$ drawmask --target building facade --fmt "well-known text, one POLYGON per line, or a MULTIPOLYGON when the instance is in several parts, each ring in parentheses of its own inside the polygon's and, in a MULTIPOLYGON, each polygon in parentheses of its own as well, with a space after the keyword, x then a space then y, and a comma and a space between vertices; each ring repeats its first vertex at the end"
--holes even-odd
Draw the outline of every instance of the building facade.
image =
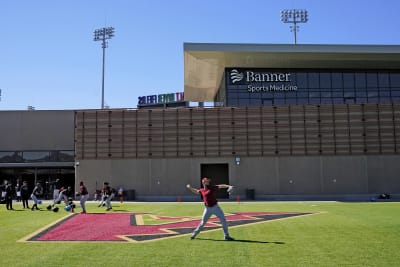
POLYGON ((28 111, 0 111, 0 119, 2 126, 0 133, 0 183, 6 180, 15 185, 23 181, 27 181, 31 190, 37 182, 41 182, 44 188, 45 198, 52 198, 53 188, 57 179, 61 180, 64 186, 74 186, 75 182, 75 173, 74 164, 75 160, 74 143, 74 111, 59 110, 53 111, 26 110, 28 111))
MULTIPOLYGON (((105 180, 114 186, 135 192, 135 198, 141 200, 157 200, 196 199, 184 186, 189 183, 196 187, 200 186, 201 177, 207 176, 217 183, 229 183, 236 186, 235 196, 253 199, 366 199, 370 196, 382 193, 396 194, 400 192, 400 157, 399 153, 400 135, 400 46, 326 45, 267 45, 245 44, 189 44, 184 44, 185 102, 214 102, 213 107, 195 107, 97 110, 77 110, 67 119, 74 122, 70 137, 74 145, 75 184, 84 179, 90 189, 99 188, 105 180)), ((227 192, 220 192, 219 198, 229 198, 227 192)), ((52 141, 50 146, 58 145, 52 141)))

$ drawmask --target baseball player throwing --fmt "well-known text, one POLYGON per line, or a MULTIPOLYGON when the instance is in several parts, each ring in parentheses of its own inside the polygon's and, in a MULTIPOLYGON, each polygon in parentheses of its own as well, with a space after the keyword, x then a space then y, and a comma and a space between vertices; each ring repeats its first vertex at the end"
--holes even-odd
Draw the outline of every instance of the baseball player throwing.
POLYGON ((224 240, 229 241, 235 240, 229 235, 228 226, 225 218, 224 213, 220 207, 219 208, 218 202, 216 196, 216 190, 222 188, 232 189, 234 187, 226 184, 212 185, 210 178, 202 178, 202 182, 203 188, 199 189, 192 188, 190 185, 187 185, 187 188, 191 191, 196 194, 201 194, 205 205, 205 208, 203 212, 202 219, 198 226, 193 232, 190 239, 194 239, 199 233, 207 222, 208 220, 213 214, 217 216, 221 222, 224 233, 224 240))

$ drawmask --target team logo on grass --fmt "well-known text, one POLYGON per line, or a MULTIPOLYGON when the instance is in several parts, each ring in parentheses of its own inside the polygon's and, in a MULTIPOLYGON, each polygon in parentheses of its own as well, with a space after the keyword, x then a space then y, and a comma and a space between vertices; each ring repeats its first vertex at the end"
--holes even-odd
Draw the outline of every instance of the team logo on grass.
MULTIPOLYGON (((95 241, 134 242, 142 242, 182 236, 191 234, 199 223, 201 219, 200 217, 177 217, 159 216, 152 214, 112 213, 95 213, 91 214, 73 214, 45 228, 20 241, 86 241, 91 242, 95 241)), ((282 219, 310 214, 312 213, 282 212, 242 212, 226 214, 226 219, 230 228, 234 227, 245 226, 272 220, 282 219)), ((209 219, 202 232, 222 229, 218 218, 213 217, 209 219)))

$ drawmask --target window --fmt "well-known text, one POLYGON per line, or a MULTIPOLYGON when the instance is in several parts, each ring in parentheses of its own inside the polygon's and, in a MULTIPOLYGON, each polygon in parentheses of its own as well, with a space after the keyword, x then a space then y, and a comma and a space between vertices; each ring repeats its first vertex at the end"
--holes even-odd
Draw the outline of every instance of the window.
POLYGON ((355 87, 358 88, 366 88, 366 74, 364 73, 355 73, 355 87))
POLYGON ((390 86, 393 87, 400 87, 400 73, 391 73, 390 76, 390 86))
POLYGON ((309 97, 312 98, 319 98, 320 96, 320 92, 318 91, 311 91, 313 92, 309 92, 309 97))
MULTIPOLYGON (((400 72, 392 70, 346 70, 317 70, 306 72, 303 70, 288 70, 291 74, 291 82, 284 85, 297 86, 298 91, 262 91, 249 93, 247 85, 243 84, 239 85, 226 84, 226 101, 227 105, 241 106, 258 105, 301 104, 334 103, 363 103, 376 101, 377 104, 383 101, 387 102, 393 97, 400 97, 400 72)), ((251 83, 252 86, 263 86, 268 88, 273 82, 267 82, 263 83, 251 83)))
POLYGON ((321 87, 319 85, 319 77, 318 73, 308 73, 308 82, 309 88, 317 88, 321 87))
POLYGON ((49 161, 50 159, 50 153, 47 151, 30 151, 28 152, 23 152, 23 158, 25 162, 42 162, 49 161))
POLYGON ((22 159, 21 152, 9 151, 0 151, 0 162, 6 163, 21 162, 22 162, 22 159))
POLYGON ((354 73, 343 73, 343 87, 345 88, 349 88, 353 89, 355 86, 355 82, 354 73))
POLYGON ((355 95, 355 92, 354 91, 352 92, 344 92, 344 97, 346 98, 353 97, 354 99, 355 95))
POLYGON ((379 83, 379 87, 382 88, 388 88, 389 86, 389 74, 387 73, 379 73, 378 75, 379 83))
POLYGON ((332 88, 340 89, 343 88, 343 84, 342 73, 332 73, 332 88))
POLYGON ((320 88, 331 88, 331 74, 329 73, 321 73, 320 76, 320 88))
POLYGON ((377 88, 378 86, 377 77, 377 73, 368 73, 367 76, 367 87, 372 88, 370 87, 374 88, 377 88))
POLYGON ((297 86, 300 88, 306 88, 308 87, 307 78, 307 73, 298 73, 296 74, 296 78, 297 86))

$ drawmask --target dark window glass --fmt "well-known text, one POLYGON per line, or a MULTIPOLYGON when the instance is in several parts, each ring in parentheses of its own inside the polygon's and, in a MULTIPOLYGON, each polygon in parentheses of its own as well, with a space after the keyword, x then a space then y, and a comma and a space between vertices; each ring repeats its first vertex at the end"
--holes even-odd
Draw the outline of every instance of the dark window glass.
MULTIPOLYGON (((342 103, 350 103, 354 97, 356 103, 375 102, 386 102, 393 96, 396 100, 400 95, 400 73, 391 70, 384 72, 374 71, 358 72, 349 70, 332 72, 315 70, 314 72, 291 72, 291 84, 298 87, 298 91, 287 91, 257 92, 249 93, 247 85, 227 85, 225 94, 220 95, 225 98, 226 105, 243 106, 254 105, 252 106, 262 105, 265 101, 259 99, 271 98, 272 104, 315 104, 318 102, 327 103, 332 102, 337 103, 340 97, 342 103), (335 98, 335 100, 329 99, 330 98, 335 98)), ((58 154, 55 152, 48 155, 50 161, 56 160, 58 154)), ((269 86, 269 84, 253 83, 252 86, 269 86)))
POLYGON ((355 87, 358 88, 366 88, 366 74, 364 73, 355 73, 355 87))
POLYGON ((27 152, 23 152, 23 158, 25 162, 43 162, 50 161, 50 153, 47 151, 31 151, 27 152))
POLYGON ((373 87, 371 88, 377 88, 378 86, 377 78, 377 74, 375 73, 367 73, 367 87, 369 88, 373 87))
POLYGON ((337 104, 344 103, 344 99, 342 98, 332 98, 332 103, 337 104))
POLYGON ((331 104, 332 102, 332 98, 321 98, 321 103, 327 104, 331 104))
POLYGON ((230 99, 229 104, 228 102, 228 106, 233 105, 234 106, 239 104, 239 100, 237 99, 230 99))
POLYGON ((270 106, 273 105, 273 99, 271 98, 266 98, 262 99, 262 105, 266 106, 270 106))
POLYGON ((309 97, 313 98, 318 97, 319 99, 320 95, 320 92, 318 91, 311 91, 313 92, 309 92, 309 97))
POLYGON ((366 97, 367 95, 366 91, 356 91, 356 96, 359 97, 366 97))
POLYGON ((277 98, 284 98, 285 97, 285 93, 284 93, 278 92, 280 93, 274 93, 274 97, 277 98))
POLYGON ((251 94, 246 92, 246 93, 241 92, 240 94, 239 92, 239 98, 243 99, 248 98, 251 94))
POLYGON ((322 92, 321 95, 323 97, 328 98, 332 97, 332 93, 330 92, 322 92))
POLYGON ((388 88, 389 86, 389 74, 387 73, 379 73, 378 76, 379 87, 382 88, 388 88))
POLYGON ((49 161, 54 162, 58 161, 59 156, 59 152, 57 151, 50 151, 49 154, 49 161))
POLYGON ((297 73, 296 77, 297 81, 297 86, 300 88, 306 88, 308 87, 307 82, 307 73, 297 73))
POLYGON ((390 76, 390 83, 391 87, 400 87, 400 73, 391 73, 390 76))
POLYGON ((389 97, 380 97, 380 103, 390 103, 391 102, 391 98, 389 97))
POLYGON ((273 92, 267 91, 263 91, 261 94, 261 98, 268 98, 273 97, 273 92))
POLYGON ((344 103, 349 104, 355 103, 355 98, 353 97, 345 97, 344 99, 344 103))
POLYGON ((379 96, 381 97, 385 96, 386 97, 390 96, 390 91, 379 91, 379 96))
POLYGON ((355 73, 343 73, 343 87, 346 88, 353 88, 355 87, 354 74, 355 73))
POLYGON ((308 97, 308 92, 297 92, 297 97, 301 98, 306 97, 308 97))
POLYGON ((285 93, 285 97, 288 98, 296 98, 296 91, 292 91, 285 93))
POLYGON ((285 99, 274 99, 274 105, 280 105, 285 104, 285 99))
POLYGON ((239 101, 239 105, 243 106, 247 106, 249 104, 249 100, 248 99, 240 98, 239 101))
POLYGON ((54 154, 55 155, 57 155, 55 161, 66 162, 73 162, 74 160, 74 151, 73 151, 67 150, 69 151, 57 151, 51 152, 51 161, 53 161, 54 154))
POLYGON ((297 104, 297 102, 296 98, 287 98, 286 100, 286 104, 288 104, 292 105, 293 104, 297 104))
POLYGON ((0 162, 7 163, 12 163, 23 162, 21 154, 21 152, 9 151, 0 151, 0 162))
POLYGON ((320 88, 331 88, 331 74, 329 73, 321 73, 320 76, 320 88))
POLYGON ((237 91, 234 91, 230 90, 232 91, 227 91, 227 97, 230 98, 234 98, 238 96, 238 95, 237 91))
POLYGON ((357 97, 356 100, 357 103, 366 103, 367 102, 367 98, 361 97, 357 97))
POLYGON ((341 88, 339 89, 343 88, 343 84, 342 73, 332 73, 332 88, 341 88))
POLYGON ((400 95, 400 91, 395 90, 393 91, 392 92, 392 96, 395 97, 399 97, 400 95))
POLYGON ((317 73, 308 73, 308 80, 309 88, 319 88, 319 74, 317 73))
POLYGON ((343 97, 343 92, 333 92, 332 95, 334 97, 343 97))
POLYGON ((308 98, 298 98, 297 102, 298 100, 298 104, 307 104, 308 102, 308 98))

